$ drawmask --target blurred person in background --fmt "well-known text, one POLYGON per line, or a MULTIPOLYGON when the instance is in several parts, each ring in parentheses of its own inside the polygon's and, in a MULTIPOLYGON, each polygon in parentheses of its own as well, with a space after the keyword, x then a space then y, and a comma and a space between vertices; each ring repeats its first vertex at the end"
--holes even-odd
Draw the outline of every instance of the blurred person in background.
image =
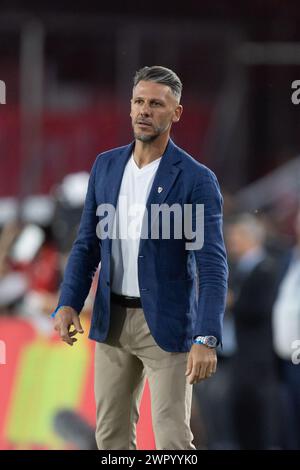
POLYGON ((12 247, 21 230, 20 224, 13 222, 4 222, 0 230, 0 315, 4 315, 6 314, 11 315, 18 314, 18 307, 27 291, 28 286, 28 282, 26 274, 14 269, 11 262, 10 255, 12 247))
POLYGON ((267 252, 272 258, 277 260, 280 264, 282 259, 285 255, 288 249, 291 245, 291 239, 283 233, 279 226, 278 217, 276 209, 276 205, 268 208, 264 208, 258 211, 255 215, 264 229, 265 235, 264 243, 264 247, 267 252))
POLYGON ((190 424, 192 385, 216 373, 217 360, 215 348, 222 339, 222 323, 226 298, 228 269, 222 231, 222 198, 217 178, 211 170, 197 162, 174 144, 170 138, 171 125, 179 121, 182 111, 180 103, 182 84, 174 72, 162 66, 141 68, 135 75, 131 108, 131 117, 135 140, 130 145, 105 152, 98 157, 92 169, 83 213, 77 238, 72 248, 61 288, 61 295, 55 313, 55 328, 65 342, 71 346, 76 340, 75 335, 83 332, 79 317, 92 280, 101 260, 101 266, 89 338, 96 340, 95 367, 95 391, 97 410, 97 425, 96 436, 99 449, 136 449, 136 425, 139 415, 139 404, 146 376, 149 382, 151 397, 152 419, 157 449, 195 449, 190 424), (194 221, 196 204, 204 204, 204 244, 202 248, 186 251, 186 237, 170 239, 140 237, 144 230, 140 224, 137 238, 122 237, 122 230, 127 230, 126 214, 120 207, 118 196, 128 197, 128 207, 133 204, 171 204, 192 204, 194 221), (100 204, 111 203, 116 210, 114 221, 117 238, 98 237, 96 231, 98 219, 96 212, 100 204))
POLYGON ((283 435, 285 447, 289 449, 300 449, 300 337, 300 297, 299 293, 300 283, 300 209, 295 219, 295 229, 296 241, 292 249, 288 250, 282 260, 279 279, 279 288, 278 293, 273 310, 273 328, 274 348, 276 353, 280 359, 279 365, 280 375, 285 406, 285 423, 283 435))
POLYGON ((233 315, 237 345, 232 372, 232 395, 233 418, 237 441, 240 449, 267 449, 279 446, 279 424, 281 413, 279 402, 279 393, 276 364, 272 338, 272 309, 276 293, 278 266, 276 262, 264 248, 265 233, 262 225, 255 216, 246 213, 234 216, 226 224, 226 240, 229 257, 231 264, 231 276, 228 300, 228 305, 233 315))
MULTIPOLYGON (((231 379, 234 366, 233 360, 236 349, 235 327, 232 313, 230 309, 231 304, 230 299, 232 292, 230 289, 231 281, 231 260, 229 257, 229 289, 227 299, 226 311, 224 316, 223 329, 223 342, 222 347, 217 347, 218 365, 218 374, 216 374, 207 381, 203 381, 197 384, 194 388, 195 401, 199 407, 198 414, 201 418, 202 430, 201 434, 202 440, 202 446, 210 450, 221 449, 234 449, 238 446, 235 440, 232 413, 231 379)), ((226 221, 237 209, 235 196, 224 188, 221 188, 224 201, 223 208, 224 220, 226 226, 226 221)))

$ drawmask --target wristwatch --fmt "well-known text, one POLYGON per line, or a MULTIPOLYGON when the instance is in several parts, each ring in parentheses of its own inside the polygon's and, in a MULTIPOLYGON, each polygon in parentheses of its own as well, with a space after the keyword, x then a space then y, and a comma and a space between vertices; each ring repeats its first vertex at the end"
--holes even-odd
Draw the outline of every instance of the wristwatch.
POLYGON ((209 336, 197 336, 193 341, 194 344, 201 344, 205 345, 210 348, 214 348, 217 346, 218 342, 217 338, 215 336, 211 336, 211 335, 209 336))

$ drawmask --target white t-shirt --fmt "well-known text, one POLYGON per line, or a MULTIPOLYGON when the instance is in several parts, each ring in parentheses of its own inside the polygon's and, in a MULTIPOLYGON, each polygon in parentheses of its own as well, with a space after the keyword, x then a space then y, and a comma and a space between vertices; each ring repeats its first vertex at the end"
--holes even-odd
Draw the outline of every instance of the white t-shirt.
POLYGON ((146 204, 158 166, 162 157, 155 160, 141 168, 137 166, 132 154, 124 170, 116 210, 113 227, 114 238, 112 240, 111 267, 111 289, 114 293, 136 297, 140 297, 140 292, 138 282, 138 255, 142 224, 146 204))

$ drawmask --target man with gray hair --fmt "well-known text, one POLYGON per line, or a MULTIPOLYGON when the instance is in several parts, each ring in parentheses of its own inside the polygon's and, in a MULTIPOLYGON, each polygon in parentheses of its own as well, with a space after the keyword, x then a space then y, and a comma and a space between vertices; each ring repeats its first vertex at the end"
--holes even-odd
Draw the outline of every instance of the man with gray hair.
POLYGON ((157 449, 195 449, 190 424, 192 385, 215 374, 217 364, 216 347, 222 340, 222 323, 225 306, 228 270, 222 231, 222 197, 217 179, 214 173, 174 144, 170 137, 171 126, 180 120, 183 108, 180 102, 182 87, 181 81, 173 71, 161 66, 143 67, 135 74, 131 103, 131 116, 134 138, 131 144, 100 154, 93 165, 79 231, 71 252, 64 276, 58 306, 54 313, 55 327, 63 340, 72 347, 77 333, 83 333, 79 317, 93 277, 101 260, 100 272, 89 337, 96 341, 95 360, 95 393, 97 409, 97 422, 96 437, 99 449, 136 449, 136 425, 139 415, 139 405, 146 378, 150 384, 152 419, 157 449), (182 210, 187 204, 191 209, 191 223, 196 230, 198 205, 204 205, 204 245, 200 248, 187 249, 187 234, 163 238, 160 227, 156 237, 151 237, 154 220, 149 219, 152 206, 178 204, 182 210), (106 216, 103 208, 110 212, 113 207, 113 222, 107 231, 103 220, 106 216), (128 230, 136 211, 141 208, 140 216, 133 232, 128 230), (126 210, 121 202, 126 199, 126 210))

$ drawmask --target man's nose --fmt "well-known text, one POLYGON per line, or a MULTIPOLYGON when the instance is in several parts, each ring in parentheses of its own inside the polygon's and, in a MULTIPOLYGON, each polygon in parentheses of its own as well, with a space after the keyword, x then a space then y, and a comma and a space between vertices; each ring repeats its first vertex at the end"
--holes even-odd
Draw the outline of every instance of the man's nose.
POLYGON ((144 116, 148 116, 150 113, 150 108, 148 104, 147 103, 143 103, 142 107, 141 108, 141 114, 144 116))

